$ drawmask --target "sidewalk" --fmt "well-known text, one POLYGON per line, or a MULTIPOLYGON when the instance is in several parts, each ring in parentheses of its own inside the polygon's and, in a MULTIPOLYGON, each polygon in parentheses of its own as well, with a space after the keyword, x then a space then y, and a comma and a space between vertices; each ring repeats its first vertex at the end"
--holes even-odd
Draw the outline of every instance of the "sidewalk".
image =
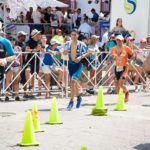
POLYGON ((37 147, 19 147, 15 144, 20 141, 22 136, 22 131, 24 126, 25 112, 31 108, 32 103, 34 100, 22 102, 16 102, 0 103, 0 150, 80 150, 80 147, 84 145, 87 146, 88 150, 150 150, 150 93, 140 93, 136 94, 132 93, 130 99, 130 101, 127 105, 127 111, 123 112, 116 112, 113 110, 115 106, 117 99, 117 95, 104 95, 106 105, 108 109, 108 116, 103 117, 95 116, 90 115, 92 107, 95 106, 96 96, 84 97, 83 105, 80 110, 74 109, 71 111, 67 112, 66 107, 68 100, 58 98, 58 104, 60 117, 63 122, 63 125, 49 125, 43 124, 49 119, 51 100, 37 100, 37 103, 40 117, 41 127, 45 132, 40 133, 36 133, 36 139, 41 145, 37 147))

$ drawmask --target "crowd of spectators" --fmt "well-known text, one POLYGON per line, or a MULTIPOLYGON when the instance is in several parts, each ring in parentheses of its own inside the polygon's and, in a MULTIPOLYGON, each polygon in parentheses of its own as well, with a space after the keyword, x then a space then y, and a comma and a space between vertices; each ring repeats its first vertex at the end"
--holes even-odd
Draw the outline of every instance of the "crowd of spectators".
MULTIPOLYGON (((35 75, 38 80, 38 87, 39 91, 38 93, 39 97, 42 93, 40 91, 43 86, 46 91, 45 97, 47 98, 51 95, 50 91, 51 83, 51 78, 56 78, 56 86, 59 88, 57 89, 67 91, 66 86, 69 82, 69 78, 67 64, 68 58, 63 54, 64 48, 66 42, 71 40, 69 35, 66 36, 65 32, 62 27, 63 27, 63 23, 67 23, 71 25, 72 28, 77 28, 79 35, 79 40, 83 42, 87 48, 87 51, 92 48, 95 52, 86 58, 89 61, 83 61, 84 66, 83 70, 85 73, 81 75, 80 81, 81 85, 86 82, 85 86, 89 89, 86 91, 92 93, 93 87, 98 83, 100 84, 105 82, 105 85, 113 85, 114 75, 111 65, 114 63, 109 54, 110 49, 116 46, 116 42, 115 39, 116 35, 121 34, 124 36, 124 43, 131 48, 134 53, 134 60, 130 64, 130 69, 128 81, 135 86, 135 91, 138 91, 138 84, 142 84, 144 89, 146 89, 146 78, 145 73, 142 66, 143 66, 146 59, 149 54, 150 46, 150 35, 144 38, 139 41, 140 45, 137 46, 134 42, 135 39, 130 34, 124 27, 121 18, 117 18, 116 25, 110 32, 108 28, 104 28, 103 35, 101 38, 94 33, 92 26, 96 27, 100 17, 94 8, 90 12, 94 15, 90 19, 85 13, 83 16, 80 8, 75 11, 68 9, 65 13, 61 12, 61 8, 53 8, 49 7, 45 9, 38 7, 34 12, 32 6, 29 11, 24 16, 21 11, 19 20, 23 23, 33 23, 37 25, 41 23, 47 23, 46 25, 42 25, 47 33, 52 32, 50 39, 42 32, 41 28, 32 29, 31 33, 25 33, 24 31, 20 31, 17 33, 17 37, 11 36, 7 37, 1 29, 1 36, 6 36, 11 42, 15 51, 17 57, 16 61, 12 64, 8 64, 9 68, 6 71, 6 80, 7 78, 5 85, 8 92, 11 87, 16 100, 20 100, 19 93, 19 88, 21 84, 23 85, 25 98, 30 98, 34 97, 33 91, 35 84, 35 75), (27 34, 30 34, 30 38, 28 42, 25 41, 27 34), (102 76, 104 70, 106 73, 104 79, 102 76), (87 77, 89 71, 89 80, 87 77), (10 83, 14 80, 12 84, 10 83)), ((5 96, 5 100, 9 102, 9 95, 6 91, 5 96)), ((108 88, 108 93, 112 92, 112 88, 108 88)), ((9 14, 10 9, 8 8, 7 10, 9 14)))

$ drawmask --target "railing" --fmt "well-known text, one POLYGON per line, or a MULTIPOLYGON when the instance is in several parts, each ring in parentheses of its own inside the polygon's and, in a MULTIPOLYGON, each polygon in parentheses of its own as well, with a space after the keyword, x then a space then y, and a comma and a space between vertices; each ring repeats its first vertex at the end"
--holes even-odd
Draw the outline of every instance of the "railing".
MULTIPOLYGON (((81 77, 82 78, 78 80, 82 80, 84 77, 87 81, 80 81, 85 84, 85 87, 83 87, 83 90, 85 90, 89 87, 96 89, 101 85, 105 87, 105 88, 114 87, 114 77, 115 79, 114 72, 114 62, 111 62, 109 53, 101 52, 97 53, 94 54, 96 54, 96 58, 91 61, 87 58, 86 58, 88 62, 88 65, 92 65, 91 66, 90 70, 84 69, 83 69, 81 77), (101 60, 100 61, 97 67, 97 59, 101 60), (103 59, 103 54, 107 54, 106 55, 103 59)), ((22 87, 20 83, 19 86, 19 93, 21 94, 27 92, 31 92, 35 93, 42 92, 42 93, 49 92, 55 92, 56 90, 51 89, 47 87, 43 78, 43 77, 36 73, 36 67, 39 67, 35 65, 34 69, 34 72, 22 87), (33 76, 35 80, 34 87, 31 91, 25 91, 23 90, 25 86, 27 86, 30 81, 33 76), (38 89, 37 83, 40 79, 45 89, 39 90, 38 89)), ((70 92, 69 76, 67 71, 68 63, 67 63, 66 67, 64 61, 61 62, 59 59, 54 56, 53 57, 54 61, 56 65, 56 66, 60 67, 63 73, 63 76, 61 84, 61 90, 57 93, 63 97, 68 97, 68 96, 70 92), (64 86, 66 90, 64 92, 64 86)), ((16 77, 12 79, 8 86, 6 87, 5 83, 6 79, 6 73, 4 80, 2 93, 4 94, 11 87, 14 82, 26 68, 30 62, 34 59, 35 63, 35 64, 38 59, 40 60, 39 53, 35 52, 37 53, 33 53, 33 55, 30 59, 21 69, 18 73, 16 77)), ((150 83, 148 81, 146 75, 142 76, 135 65, 131 63, 130 65, 132 66, 132 70, 134 74, 138 75, 142 83, 139 82, 135 83, 129 73, 128 76, 127 82, 134 86, 138 85, 142 86, 144 85, 149 86, 150 83)), ((51 68, 50 74, 51 78, 57 83, 55 84, 59 84, 56 76, 52 69, 51 68)), ((7 65, 6 71, 7 71, 12 68, 11 67, 13 63, 13 61, 8 67, 7 65)), ((18 59, 22 54, 24 55, 29 53, 25 52, 23 53, 19 53, 17 57, 18 59)))

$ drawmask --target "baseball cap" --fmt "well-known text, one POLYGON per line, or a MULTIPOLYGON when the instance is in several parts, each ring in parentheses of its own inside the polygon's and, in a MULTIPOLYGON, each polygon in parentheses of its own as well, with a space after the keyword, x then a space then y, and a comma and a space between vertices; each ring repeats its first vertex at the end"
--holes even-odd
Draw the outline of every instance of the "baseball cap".
POLYGON ((50 42, 51 45, 58 44, 56 45, 61 45, 57 40, 51 39, 50 42))
POLYGON ((90 37, 93 38, 99 39, 100 37, 101 36, 93 35, 90 37))
POLYGON ((128 36, 130 37, 127 37, 127 41, 134 41, 135 40, 132 36, 128 36))
POLYGON ((124 39, 122 35, 117 35, 115 39, 118 40, 119 40, 123 41, 124 39))
POLYGON ((146 39, 149 38, 150 38, 150 34, 149 33, 146 39))
POLYGON ((109 37, 109 39, 114 39, 115 38, 115 34, 111 34, 109 37))
POLYGON ((62 30, 61 29, 57 29, 56 32, 62 32, 62 30))
POLYGON ((41 33, 42 32, 36 29, 33 29, 31 33, 31 37, 33 38, 37 35, 41 33))
POLYGON ((146 43, 148 41, 144 38, 143 37, 140 41, 140 43, 146 43))
POLYGON ((24 35, 25 36, 29 34, 23 31, 19 31, 17 34, 17 36, 24 35))

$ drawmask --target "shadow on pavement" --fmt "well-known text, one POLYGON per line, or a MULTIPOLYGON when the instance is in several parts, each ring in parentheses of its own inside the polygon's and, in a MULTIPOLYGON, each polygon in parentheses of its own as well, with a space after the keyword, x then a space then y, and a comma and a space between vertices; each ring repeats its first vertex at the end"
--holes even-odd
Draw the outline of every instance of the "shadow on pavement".
POLYGON ((150 150, 150 143, 146 143, 144 144, 140 144, 134 147, 133 148, 137 150, 150 150))
MULTIPOLYGON (((48 112, 52 110, 50 109, 38 109, 39 113, 40 111, 43 112, 44 111, 48 111, 48 112)), ((67 111, 67 109, 65 108, 59 108, 58 111, 67 111)))
MULTIPOLYGON (((95 104, 91 104, 86 103, 82 104, 82 106, 95 106, 95 104)), ((113 106, 117 104, 115 103, 112 103, 108 104, 104 104, 107 106, 113 106)))
POLYGON ((141 105, 144 107, 150 107, 150 104, 143 104, 145 105, 141 105))

